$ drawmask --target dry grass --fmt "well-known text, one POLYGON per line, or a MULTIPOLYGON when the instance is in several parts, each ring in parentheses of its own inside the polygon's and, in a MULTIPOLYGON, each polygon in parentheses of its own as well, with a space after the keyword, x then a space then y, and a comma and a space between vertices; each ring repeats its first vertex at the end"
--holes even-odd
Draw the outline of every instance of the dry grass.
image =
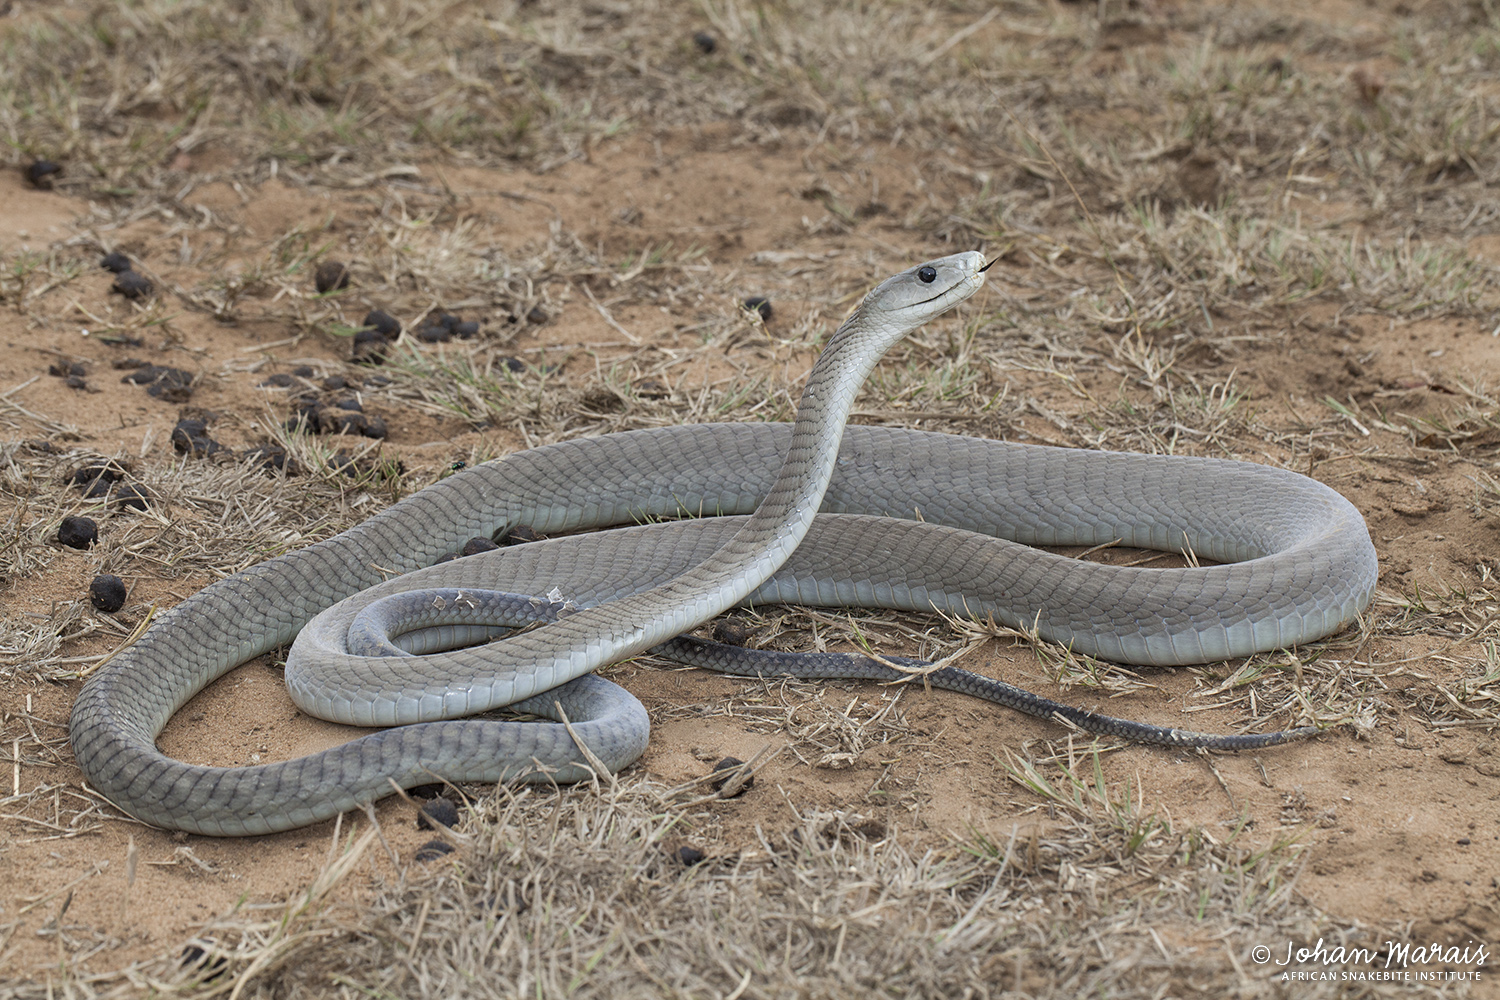
POLYGON ((370 900, 340 885, 380 849, 376 830, 334 838, 323 875, 284 904, 250 906, 206 928, 196 943, 207 955, 186 969, 174 956, 102 977, 79 975, 62 985, 76 996, 311 996, 335 993, 408 996, 834 996, 997 996, 1012 989, 1036 996, 1153 996, 1219 984, 1244 996, 1275 995, 1268 986, 1225 974, 1217 939, 1250 922, 1263 934, 1346 934, 1317 916, 1294 892, 1300 853, 1293 836, 1260 851, 1195 830, 1179 831, 1164 812, 1145 806, 1135 788, 1109 786, 1093 756, 1012 766, 1012 778, 1053 807, 1052 818, 1022 820, 999 839, 972 831, 940 849, 912 854, 898 831, 854 812, 799 809, 788 801, 782 823, 743 843, 713 842, 711 815, 681 804, 696 794, 635 779, 572 792, 501 791, 475 804, 472 821, 450 837, 458 851, 439 862, 408 867, 370 900), (705 851, 704 863, 684 867, 673 851, 689 843, 705 851), (1165 938, 1152 928, 1192 926, 1189 938, 1165 938))
MULTIPOLYGON (((401 316, 455 308, 514 318, 472 345, 396 346, 375 399, 514 433, 527 443, 689 420, 786 418, 803 361, 876 271, 867 261, 797 261, 817 277, 807 311, 766 328, 736 306, 732 278, 702 246, 661 241, 593 243, 560 225, 519 249, 501 250, 430 165, 553 169, 629 135, 716 124, 734 146, 809 165, 807 241, 848 239, 865 217, 888 217, 903 252, 985 244, 1002 253, 1005 291, 895 350, 866 389, 858 419, 1078 446, 1247 457, 1307 472, 1398 477, 1462 464, 1474 518, 1500 513, 1494 389, 1452 385, 1453 405, 1417 403, 1398 385, 1358 398, 1331 389, 1295 409, 1258 400, 1238 367, 1251 349, 1294 349, 1301 324, 1464 317, 1495 327, 1496 275, 1468 246, 1494 228, 1497 23, 1486 4, 1432 3, 1388 32, 1262 10, 1193 8, 1141 45, 1114 5, 677 2, 547 4, 249 0, 239 3, 77 0, 19 11, 1 26, 0 127, 12 165, 43 155, 67 161, 63 188, 95 200, 86 232, 64 245, 0 260, 0 307, 42 330, 73 316, 60 301, 122 230, 168 210, 199 280, 167 284, 163 300, 87 318, 96 334, 171 343, 178 309, 277 332, 287 349, 348 337, 368 304, 354 294, 312 295, 306 272, 336 248, 401 316), (260 244, 184 198, 215 179, 249 188, 271 179, 366 197, 359 219, 308 218, 260 244), (596 311, 609 341, 527 352, 514 344, 528 311, 566 303, 596 311), (855 154, 886 147, 910 161, 915 201, 894 217, 855 154), (625 327, 611 310, 623 302, 667 305, 679 314, 660 329, 625 327), (711 58, 692 46, 697 25, 720 39, 711 58), (729 347, 759 352, 736 368, 729 347)), ((1297 890, 1300 830, 1318 821, 1290 804, 1280 833, 1186 827, 1063 737, 1004 768, 1030 809, 1007 831, 958 831, 936 845, 871 815, 786 801, 779 825, 730 840, 713 805, 635 777, 562 794, 503 790, 481 801, 447 861, 399 870, 372 894, 349 884, 381 846, 371 830, 335 842, 322 878, 289 901, 247 903, 203 930, 215 966, 182 970, 177 949, 129 969, 102 968, 96 932, 59 915, 45 930, 67 958, 41 980, 0 982, 0 996, 897 996, 1287 996, 1242 964, 1241 938, 1360 941, 1370 928, 1321 915, 1297 890), (670 853, 684 843, 707 850, 708 862, 686 869, 670 853)), ((1311 721, 1359 735, 1415 719, 1437 730, 1499 726, 1494 561, 1383 592, 1362 628, 1326 644, 1197 670, 1192 709, 1230 710, 1249 727, 1311 721)), ((272 415, 245 418, 244 435, 277 438, 309 473, 293 482, 231 465, 152 464, 139 476, 164 502, 151 514, 109 514, 99 569, 197 585, 350 525, 421 482, 373 473, 352 481, 327 469, 338 443, 283 432, 272 415)), ((87 457, 64 421, 23 407, 0 392, 0 422, 16 435, 45 435, 60 452, 0 446, 0 580, 35 580, 58 556, 50 538, 65 513, 101 513, 58 480, 87 457)), ((872 745, 911 750, 916 736, 891 692, 782 684, 745 686, 733 706, 812 768, 839 769, 872 745)), ((0 679, 67 679, 98 661, 79 641, 122 642, 148 609, 105 620, 76 602, 0 620, 0 679)), ((800 643, 954 648, 972 637, 929 620, 796 614, 776 623, 800 643)), ((38 838, 86 836, 109 810, 74 786, 49 781, 0 799, 0 811, 38 838)), ((25 708, 4 716, 0 761, 62 768, 63 734, 25 708)), ((1142 680, 1026 637, 1051 682, 1119 693, 1142 680)), ((765 279, 790 281, 787 250, 760 257, 765 279)), ((1299 984, 1298 996, 1342 996, 1335 984, 1299 984)), ((0 956, 19 923, 0 916, 0 956)), ((206 375, 243 378, 259 360, 206 375)))
MULTIPOLYGON (((7 504, 6 545, 0 566, 8 583, 40 575, 62 551, 55 539, 60 521, 68 515, 88 516, 100 523, 100 543, 87 551, 94 572, 120 575, 128 585, 143 577, 185 581, 182 595, 265 559, 343 531, 423 483, 381 480, 371 472, 352 477, 332 470, 327 463, 336 446, 283 433, 294 459, 313 474, 294 477, 268 473, 252 462, 216 464, 185 460, 140 471, 130 458, 116 455, 112 460, 148 490, 154 502, 144 511, 122 509, 108 498, 85 499, 79 489, 65 484, 75 469, 101 464, 107 458, 82 449, 44 450, 23 443, 0 447, 0 471, 7 504)), ((82 598, 55 604, 49 615, 7 613, 0 617, 0 677, 56 680, 79 677, 104 654, 69 657, 60 654, 78 640, 100 633, 114 645, 128 637, 150 609, 132 604, 116 616, 97 615, 82 598)))

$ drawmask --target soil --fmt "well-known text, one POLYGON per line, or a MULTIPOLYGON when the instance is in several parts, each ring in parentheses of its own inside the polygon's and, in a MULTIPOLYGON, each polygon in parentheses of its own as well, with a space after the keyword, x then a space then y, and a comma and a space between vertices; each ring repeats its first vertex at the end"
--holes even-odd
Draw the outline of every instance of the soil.
MULTIPOLYGON (((668 350, 696 345, 693 325, 751 295, 768 295, 776 309, 765 340, 727 347, 718 362, 673 374, 687 394, 738 371, 793 383, 812 358, 810 343, 785 332, 835 322, 870 277, 955 248, 894 224, 921 199, 941 200, 975 183, 905 149, 868 147, 798 160, 748 148, 710 127, 623 136, 547 173, 418 163, 419 176, 354 190, 319 189, 283 179, 244 189, 208 179, 182 200, 184 213, 203 208, 229 224, 228 260, 251 261, 301 220, 331 215, 350 230, 382 211, 390 195, 449 191, 448 226, 469 226, 476 242, 523 255, 546 243, 554 226, 615 258, 664 244, 701 246, 719 298, 671 302, 580 281, 536 289, 546 322, 514 322, 505 309, 459 308, 510 355, 559 363, 581 378, 636 350, 631 338, 668 350), (851 204, 882 205, 840 231, 818 231, 820 184, 851 204)), ((1412 940, 1500 942, 1500 749, 1489 726, 1434 725, 1401 690, 1455 684, 1484 653, 1476 644, 1418 631, 1340 654, 1373 665, 1392 691, 1369 729, 1340 726, 1307 743, 1231 756, 1128 746, 1105 757, 1109 777, 1139 783, 1139 794, 1178 823, 1260 847, 1295 836, 1309 849, 1297 891, 1337 919, 1409 928, 1412 940)), ((1336 487, 1365 513, 1382 565, 1377 616, 1398 614, 1390 600, 1471 581, 1496 550, 1495 519, 1475 513, 1476 482, 1492 463, 1374 428, 1365 455, 1331 454, 1304 428, 1326 417, 1323 398, 1377 400, 1389 411, 1446 419, 1469 387, 1495 383, 1495 337, 1472 320, 1395 321, 1379 315, 1345 315, 1315 302, 1280 315, 1202 370, 1229 375, 1264 421, 1293 429, 1280 440, 1235 439, 1241 457, 1294 466, 1336 487)), ((336 832, 333 822, 275 836, 228 840, 173 834, 128 821, 103 802, 83 816, 82 780, 62 739, 78 684, 11 681, 3 689, 8 735, 23 721, 52 752, 26 754, 13 777, 18 795, 45 783, 69 790, 0 819, 0 852, 9 874, 0 890, 0 922, 17 922, 2 950, 9 974, 35 974, 58 958, 59 938, 36 933, 59 918, 100 944, 92 963, 114 966, 179 947, 209 918, 246 903, 283 899, 305 887, 325 862, 336 832)), ((119 324, 145 307, 111 293, 109 272, 86 273, 67 284, 55 323, 29 326, 0 314, 0 385, 10 401, 73 428, 90 450, 131 459, 149 487, 152 469, 176 461, 169 438, 185 404, 224 415, 210 433, 235 450, 258 444, 257 422, 285 416, 288 390, 259 387, 268 375, 309 364, 315 375, 363 379, 372 369, 350 365, 347 341, 246 318, 233 326, 173 304, 173 289, 195 287, 208 276, 183 247, 181 220, 145 217, 107 233, 111 245, 138 259, 169 305, 171 336, 147 329, 140 347, 109 345, 90 333, 96 317, 119 324), (112 366, 125 355, 190 371, 197 379, 188 404, 151 397, 112 366), (71 388, 45 370, 60 360, 85 365, 87 388, 71 388)), ((947 694, 906 691, 897 706, 911 735, 896 746, 875 745, 821 767, 783 751, 761 772, 751 793, 717 807, 723 844, 751 842, 755 829, 787 827, 789 803, 857 808, 890 833, 938 845, 971 830, 1004 840, 1050 822, 1045 805, 1007 778, 1007 753, 1067 739, 1056 726, 947 694)), ((863 719, 893 696, 885 690, 832 685, 766 686, 634 662, 609 673, 645 701, 657 723, 640 767, 670 783, 701 776, 715 760, 790 743, 786 728, 724 706, 820 700, 863 719)), ((177 713, 159 744, 182 761, 231 765, 290 758, 341 742, 351 731, 301 715, 290 702, 270 656, 233 671, 177 713)), ((527 446, 515 428, 484 428, 375 394, 365 401, 390 427, 381 452, 432 478, 452 462, 527 446)), ((1144 688, 1109 700, 1080 688, 1060 695, 1126 717, 1220 732, 1243 724, 1243 713, 1200 696, 1215 675, 1187 670, 1143 670, 1144 688)), ((92 229, 93 206, 66 193, 37 191, 0 172, 0 250, 61 248, 92 229)), ((16 580, 4 598, 12 613, 41 613, 84 595, 102 556, 58 548, 45 572, 16 580)), ((1057 425, 1089 404, 1060 384, 1017 372, 1018 385, 1041 405, 1000 430, 1025 441, 1067 440, 1057 425)), ((390 797, 374 808, 390 852, 360 877, 394 880, 425 840, 409 803, 390 797)), ((966 666, 1056 695, 1028 647, 994 641, 966 666)), ((169 604, 211 581, 205 573, 165 579, 140 566, 126 574, 132 607, 169 604)), ((386 304, 372 262, 353 260, 347 316, 386 304)), ((980 309, 1006 301, 1019 264, 1002 260, 980 309)), ((1085 389, 1107 399, 1121 378, 1102 369, 1082 375, 1085 389)), ((73 657, 107 651, 118 639, 96 635, 64 651, 73 657)))

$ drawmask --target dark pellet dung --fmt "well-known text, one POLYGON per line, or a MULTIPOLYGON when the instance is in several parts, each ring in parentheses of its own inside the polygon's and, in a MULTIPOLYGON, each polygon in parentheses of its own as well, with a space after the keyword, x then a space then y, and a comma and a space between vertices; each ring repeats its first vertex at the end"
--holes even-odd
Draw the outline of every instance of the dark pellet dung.
POLYGON ((148 394, 169 402, 185 402, 192 394, 193 374, 184 370, 165 366, 145 365, 123 377, 121 381, 146 386, 148 394))
POLYGON ((153 291, 153 286, 149 279, 132 270, 125 270, 117 274, 112 286, 112 290, 131 300, 137 300, 149 297, 153 291))
POLYGON ((171 434, 171 443, 178 454, 191 454, 196 457, 209 457, 226 449, 208 435, 205 421, 194 418, 185 418, 178 421, 171 434))
POLYGON ((370 310, 363 319, 363 325, 374 330, 387 339, 395 339, 401 331, 401 324, 393 317, 381 310, 370 310))
POLYGON ((324 261, 316 267, 314 277, 317 293, 323 294, 333 291, 347 288, 350 283, 350 277, 348 269, 342 262, 334 261, 324 261))
POLYGON ((414 859, 419 862, 429 862, 437 860, 454 851, 453 846, 442 840, 434 839, 422 845, 414 854, 414 859))
POLYGON ((366 329, 358 330, 354 335, 351 360, 358 363, 378 364, 383 362, 389 347, 390 340, 375 329, 366 329))
POLYGON ((492 551, 501 547, 488 537, 477 536, 467 541, 460 551, 463 556, 470 556, 488 551, 492 551))
POLYGON ((55 179, 61 176, 62 168, 58 163, 44 159, 39 159, 28 165, 23 172, 26 180, 39 189, 44 190, 51 190, 55 179))
POLYGON ((103 574, 96 577, 92 582, 89 589, 90 603, 97 609, 106 613, 118 612, 124 605, 127 594, 125 585, 118 576, 103 574))
POLYGON ((119 252, 110 252, 101 259, 100 266, 104 269, 117 274, 132 270, 132 265, 128 256, 119 252))
POLYGON ((121 483, 112 492, 112 502, 121 510, 131 509, 141 511, 148 509, 151 499, 149 492, 143 486, 127 483, 121 483))
POLYGON ((82 550, 98 542, 98 532, 96 523, 90 518, 78 516, 68 516, 63 519, 58 530, 58 541, 65 546, 82 550))
POLYGON ((459 822, 459 813, 457 805, 451 800, 445 797, 438 797, 421 805, 416 823, 419 829, 430 830, 439 827, 452 828, 459 822))
MULTIPOLYGON (((744 761, 734 757, 725 757, 713 766, 712 772, 716 774, 723 772, 724 777, 712 783, 712 787, 716 790, 722 790, 730 779, 734 771, 744 765, 744 761)), ((754 785, 754 776, 750 774, 734 793, 729 797, 737 797, 754 785)))

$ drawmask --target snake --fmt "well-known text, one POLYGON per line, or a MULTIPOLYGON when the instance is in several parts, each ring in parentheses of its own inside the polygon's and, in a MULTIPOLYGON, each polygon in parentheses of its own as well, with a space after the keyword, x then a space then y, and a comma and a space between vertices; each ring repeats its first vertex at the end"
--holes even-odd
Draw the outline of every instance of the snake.
POLYGON ((730 673, 921 679, 1090 729, 1170 745, 1242 749, 1304 736, 1317 729, 1216 736, 1098 716, 953 667, 857 654, 808 654, 796 665, 684 635, 729 608, 779 603, 937 611, 1009 624, 1088 655, 1129 663, 1172 665, 1206 662, 1298 645, 1341 630, 1370 603, 1377 559, 1360 511, 1328 485, 1274 466, 1223 459, 1086 451, 846 422, 862 383, 891 345, 971 296, 986 281, 983 255, 968 251, 925 262, 878 283, 834 333, 808 376, 793 422, 687 424, 579 438, 518 452, 444 477, 339 535, 244 568, 168 609, 86 681, 71 710, 70 744, 89 785, 131 816, 156 826, 215 836, 255 835, 302 827, 416 785, 437 781, 574 781, 628 766, 646 750, 650 717, 636 697, 594 671, 654 648, 730 673), (287 644, 286 685, 298 709, 333 721, 383 728, 309 756, 239 767, 198 766, 168 757, 154 741, 179 707, 234 666, 287 644), (1114 544, 1195 554, 1216 564, 1159 569, 1088 562, 1036 547, 1114 544), (519 524, 550 538, 440 562, 471 537, 497 537, 519 524), (503 706, 533 720, 492 717, 503 706))

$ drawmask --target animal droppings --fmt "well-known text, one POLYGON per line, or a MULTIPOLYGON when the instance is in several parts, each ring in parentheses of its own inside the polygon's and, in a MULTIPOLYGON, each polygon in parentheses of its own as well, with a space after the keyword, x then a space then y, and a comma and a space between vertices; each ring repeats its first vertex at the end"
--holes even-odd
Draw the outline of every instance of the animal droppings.
POLYGON ((324 294, 349 287, 350 281, 350 274, 345 264, 337 261, 324 261, 317 266, 314 275, 315 288, 319 294, 324 294))
POLYGON ((90 518, 78 516, 68 516, 63 519, 59 527, 57 538, 60 543, 71 548, 83 550, 96 543, 98 539, 97 524, 90 518))
POLYGON ((102 574, 95 577, 89 588, 89 598, 93 608, 106 613, 115 613, 123 607, 127 596, 126 588, 123 581, 116 575, 102 574))

